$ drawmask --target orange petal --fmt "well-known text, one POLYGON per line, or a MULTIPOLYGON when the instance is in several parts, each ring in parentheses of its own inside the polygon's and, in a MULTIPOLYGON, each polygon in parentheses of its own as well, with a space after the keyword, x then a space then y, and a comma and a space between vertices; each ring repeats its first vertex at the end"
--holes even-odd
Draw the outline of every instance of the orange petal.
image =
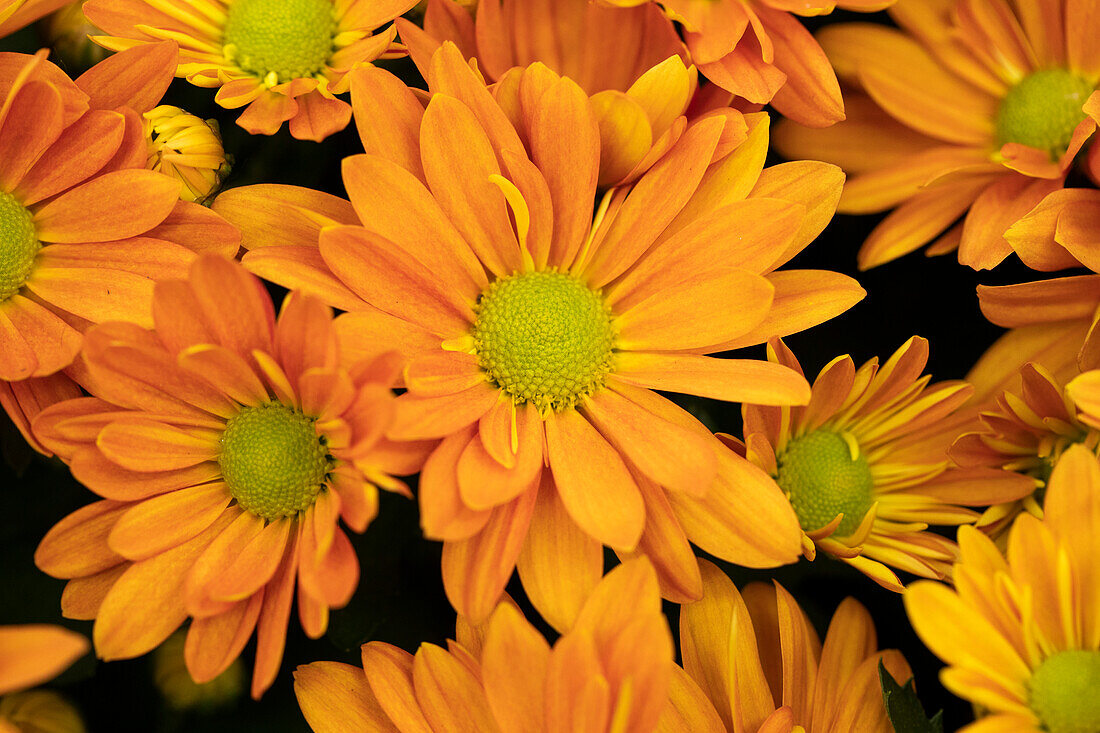
POLYGON ((292 533, 289 547, 286 552, 282 564, 265 590, 262 610, 258 626, 256 657, 253 673, 251 696, 257 700, 274 682, 282 660, 295 584, 295 569, 297 565, 298 545, 295 537, 292 533))
POLYGON ((415 440, 442 437, 477 421, 492 408, 499 398, 499 390, 483 382, 474 387, 442 397, 420 398, 406 394, 397 399, 398 413, 386 436, 396 440, 415 440))
POLYGON ((398 648, 382 642, 373 641, 362 645, 362 663, 368 683, 380 706, 402 733, 434 733, 424 716, 414 690, 412 674, 413 656, 398 648))
POLYGON ((89 178, 102 168, 112 159, 122 142, 125 125, 125 117, 115 112, 95 110, 87 113, 66 129, 64 134, 42 154, 38 161, 21 180, 13 193, 24 206, 29 206, 72 187, 89 178))
POLYGON ((85 637, 62 627, 42 624, 0 626, 0 655, 5 661, 3 673, 0 677, 0 692, 6 693, 47 682, 67 668, 89 650, 89 643, 85 637))
POLYGON ((26 174, 62 133, 62 100, 57 90, 48 84, 32 81, 22 86, 7 103, 7 113, 0 128, 0 186, 5 193, 14 190, 26 174))
POLYGON ((239 656, 243 648, 253 633, 262 605, 262 598, 258 595, 235 604, 231 610, 211 617, 194 619, 188 630, 184 651, 185 662, 189 673, 198 684, 212 681, 228 668, 239 656))
POLYGON ((331 135, 344 129, 352 118, 352 107, 342 100, 326 97, 319 92, 315 91, 297 98, 298 109, 289 122, 289 131, 295 139, 321 142, 331 135))
POLYGON ((35 211, 34 220, 39 238, 46 242, 88 242, 116 240, 138 235, 148 231, 165 220, 177 202, 181 185, 176 179, 148 170, 122 170, 101 175, 60 195, 35 211))
POLYGON ((106 457, 124 468, 136 471, 161 471, 184 468, 217 459, 220 448, 216 439, 193 434, 168 424, 151 420, 134 418, 129 420, 113 422, 100 431, 95 443, 106 457))
POLYGON ((657 390, 693 394, 714 399, 770 405, 791 405, 806 404, 810 399, 810 388, 804 377, 783 366, 762 361, 746 359, 718 359, 705 356, 635 352, 624 352, 618 355, 615 378, 632 384, 657 390))
POLYGON ((1063 180, 1032 179, 1018 174, 1004 177, 984 190, 973 203, 966 217, 959 249, 959 263, 978 269, 992 269, 1013 251, 1004 235, 1016 221, 1030 212, 1048 194, 1062 187, 1063 180))
POLYGON ((544 708, 544 693, 550 649, 545 640, 517 609, 507 604, 500 604, 490 618, 482 655, 482 679, 487 700, 501 729, 521 733, 538 733, 543 730, 544 708), (525 660, 521 666, 514 663, 517 659, 525 660))
POLYGON ((771 102, 772 106, 786 117, 799 123, 813 127, 825 127, 844 119, 844 109, 839 84, 828 59, 822 49, 802 24, 788 13, 757 4, 754 8, 764 26, 775 49, 775 67, 787 75, 786 82, 775 94, 771 102))
POLYGON ((295 694, 303 715, 311 729, 317 733, 338 733, 349 730, 371 730, 380 733, 401 733, 399 729, 392 723, 379 704, 372 691, 362 669, 345 664, 333 662, 316 662, 299 666, 293 673, 295 694))
POLYGON ((71 364, 81 346, 81 334, 52 312, 35 301, 16 293, 5 302, 0 304, 0 379, 13 381, 33 377, 48 376, 71 364))
POLYGON ((577 411, 569 409, 555 414, 545 422, 546 440, 549 462, 557 489, 567 511, 581 529, 604 544, 620 549, 633 550, 644 527, 644 506, 637 488, 617 451, 577 411))
POLYGON ((130 560, 142 560, 179 545, 197 535, 217 520, 232 499, 225 485, 221 481, 177 490, 143 501, 127 510, 118 520, 108 536, 108 543, 114 551, 130 560))
POLYGON ((77 86, 89 96, 89 101, 94 109, 113 110, 119 107, 128 107, 139 113, 147 112, 159 103, 175 75, 179 48, 175 41, 165 41, 158 43, 142 44, 112 55, 97 64, 76 79, 77 86))
POLYGON ((495 722, 479 678, 460 660, 440 647, 430 644, 422 644, 413 660, 412 673, 417 699, 432 730, 460 730, 466 727, 476 730, 494 730, 495 722))

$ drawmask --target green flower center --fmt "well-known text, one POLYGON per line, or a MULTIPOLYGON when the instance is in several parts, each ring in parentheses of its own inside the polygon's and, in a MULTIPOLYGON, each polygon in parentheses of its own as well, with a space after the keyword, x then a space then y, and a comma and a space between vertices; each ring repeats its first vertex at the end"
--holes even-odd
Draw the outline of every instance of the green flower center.
POLYGON ((1094 88, 1092 83, 1066 70, 1052 69, 1034 72, 1016 84, 1002 100, 996 116, 996 129, 998 144, 1019 143, 1050 152, 1055 158, 1065 152, 1077 125, 1085 116, 1082 107, 1094 88))
POLYGON ((473 335, 480 365, 497 385, 519 402, 532 402, 542 411, 561 410, 574 406, 579 399, 599 387, 610 370, 615 336, 610 311, 600 294, 570 275, 551 271, 517 274, 493 282, 480 298, 473 335))
POLYGON ((1073 650, 1060 652, 1043 661, 1030 678, 1030 706, 1041 721, 1043 730, 1053 733, 1095 733, 1100 730, 1100 697, 1096 694, 1100 686, 1100 651, 1090 650, 1073 650))
POLYGON ((31 213, 9 194, 0 191, 0 302, 5 301, 20 290, 33 270, 35 258, 41 247, 36 235, 31 213))
POLYGON ((218 459, 222 474, 231 494, 243 509, 268 520, 292 516, 310 507, 324 484, 332 464, 323 439, 318 436, 314 428, 315 420, 282 403, 272 402, 257 406, 243 408, 227 422, 221 441, 221 451, 218 459))
POLYGON ((333 41, 337 28, 333 0, 235 0, 229 4, 223 39, 224 52, 243 70, 264 78, 273 72, 281 83, 321 72, 333 51, 333 41))
POLYGON ((873 503, 873 478, 865 456, 861 454, 856 460, 852 459, 848 443, 837 433, 826 430, 816 430, 791 441, 777 458, 778 464, 777 482, 789 498, 804 531, 812 531, 824 527, 840 513, 844 515, 835 533, 839 537, 851 535, 856 530, 873 503))

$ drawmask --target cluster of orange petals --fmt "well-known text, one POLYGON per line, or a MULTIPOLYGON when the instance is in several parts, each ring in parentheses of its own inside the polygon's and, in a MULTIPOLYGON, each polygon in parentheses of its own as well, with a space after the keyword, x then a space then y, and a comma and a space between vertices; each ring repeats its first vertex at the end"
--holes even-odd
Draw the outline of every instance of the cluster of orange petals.
POLYGON ((499 604, 486 622, 476 626, 460 616, 455 640, 445 648, 424 643, 414 655, 379 641, 362 646, 362 670, 342 663, 317 662, 297 668, 294 687, 305 717, 316 733, 356 730, 441 733, 445 731, 575 731, 579 733, 675 731, 686 733, 848 733, 891 733, 878 683, 880 661, 897 680, 912 676, 907 663, 897 651, 878 652, 874 625, 863 606, 848 598, 835 613, 823 645, 802 610, 782 586, 750 585, 741 594, 716 566, 702 562, 706 599, 685 608, 679 624, 683 667, 674 664, 672 635, 661 611, 656 575, 648 562, 635 558, 612 570, 592 591, 572 627, 551 647, 509 600, 499 604))
POLYGON ((186 653, 187 668, 198 682, 214 679, 237 657, 255 629, 258 636, 253 692, 257 697, 272 683, 279 668, 291 606, 297 590, 298 613, 306 633, 317 638, 326 631, 329 608, 345 606, 358 584, 359 563, 339 520, 361 533, 377 513, 377 488, 409 493, 390 473, 415 473, 424 457, 417 445, 394 446, 381 437, 394 413, 392 387, 400 366, 387 354, 349 370, 342 367, 330 309, 308 296, 291 295, 277 320, 263 285, 237 264, 208 254, 193 263, 189 280, 158 282, 153 300, 155 330, 114 321, 89 329, 82 357, 89 396, 60 403, 40 413, 33 426, 41 441, 70 465, 76 478, 102 498, 60 521, 41 542, 35 557, 39 569, 69 581, 61 601, 67 617, 94 620, 96 652, 103 659, 131 658, 154 649, 190 616, 186 653), (220 441, 227 420, 245 407, 274 401, 311 416, 335 463, 316 501, 302 513, 269 521, 235 503, 219 465, 220 441))

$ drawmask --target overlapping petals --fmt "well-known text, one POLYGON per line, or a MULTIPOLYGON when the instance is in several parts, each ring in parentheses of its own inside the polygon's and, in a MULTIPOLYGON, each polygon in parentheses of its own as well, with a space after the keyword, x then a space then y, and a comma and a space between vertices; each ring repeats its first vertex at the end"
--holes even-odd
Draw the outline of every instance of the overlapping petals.
MULTIPOLYGON (((852 460, 865 459, 871 483, 871 504, 849 532, 838 533, 843 514, 819 526, 804 526, 803 554, 812 561, 820 550, 860 570, 884 587, 901 592, 903 585, 890 566, 923 577, 944 578, 956 556, 954 543, 928 530, 929 525, 960 525, 974 522, 978 516, 964 506, 982 506, 1018 500, 1035 490, 1033 479, 983 466, 955 468, 946 451, 955 436, 953 415, 969 400, 973 389, 962 381, 929 384, 930 376, 920 376, 928 359, 928 342, 913 336, 882 366, 874 358, 857 370, 849 356, 838 357, 825 366, 814 381, 811 401, 804 407, 744 406, 744 451, 753 462, 775 477, 779 473, 789 444, 819 431, 841 437, 849 448, 852 460)), ((771 343, 769 357, 799 371, 798 361, 780 340, 771 343)), ((830 485, 855 491, 856 483, 846 475, 837 474, 830 485)), ((834 470, 818 463, 817 471, 834 470)))
POLYGON ((941 672, 941 681, 952 692, 981 706, 989 716, 961 729, 965 731, 1009 730, 1027 732, 1051 729, 1036 714, 1031 696, 1037 670, 1048 660, 1067 650, 1100 653, 1100 625, 1094 611, 1100 599, 1096 526, 1100 526, 1100 469, 1095 455, 1081 445, 1069 448, 1052 472, 1045 501, 1046 514, 1042 521, 1027 513, 1019 516, 1009 533, 1007 552, 1003 554, 987 536, 972 527, 959 528, 960 556, 954 570, 955 588, 931 582, 916 582, 905 594, 906 609, 919 637, 948 667, 941 672), (1026 599, 1026 605, 1017 605, 1016 599, 1026 599))
MULTIPOLYGON (((148 0, 93 0, 83 6, 88 19, 107 34, 93 39, 115 52, 138 45, 170 40, 179 42, 176 75, 200 87, 219 88, 215 101, 227 109, 246 107, 236 123, 253 134, 273 135, 288 121, 291 134, 296 138, 320 141, 347 126, 351 115, 350 105, 334 96, 348 90, 348 72, 381 58, 391 58, 405 54, 403 48, 395 42, 396 28, 379 29, 415 5, 415 0, 361 0, 333 2, 336 26, 332 40, 333 51, 324 61, 323 68, 307 77, 283 78, 276 72, 262 74, 241 68, 234 57, 234 50, 226 47, 224 33, 230 0, 175 0, 165 3, 148 0)), ((295 20, 292 16, 284 20, 293 28, 295 20)), ((283 31, 293 38, 295 31, 283 31)))
MULTIPOLYGON (((1027 265, 1056 270, 1017 247, 1009 231, 1047 196, 1061 188, 1075 158, 1096 129, 1100 100, 1095 91, 1085 99, 1069 143, 1054 152, 1000 139, 995 122, 1008 91, 1035 70, 1063 69, 1095 87, 1100 70, 1084 39, 1096 34, 1096 19, 1085 4, 1039 0, 1021 7, 1002 0, 963 0, 928 3, 906 0, 889 9, 900 30, 869 24, 840 24, 823 29, 817 36, 847 86, 848 120, 830 130, 814 131, 787 124, 777 131, 776 145, 786 156, 829 160, 852 174, 839 208, 848 214, 894 210, 861 246, 859 260, 861 269, 883 264, 932 242, 928 254, 940 254, 957 250, 960 263, 979 269, 993 268, 1015 249, 1027 265)), ((1094 154, 1084 156, 1087 170, 1092 171, 1094 154)))
POLYGON ((342 367, 329 309, 310 297, 292 293, 277 320, 262 285, 238 265, 208 254, 192 265, 190 280, 159 283, 154 298, 155 332, 119 321, 91 328, 82 358, 91 396, 60 403, 40 414, 33 425, 39 440, 69 464, 77 479, 103 498, 58 522, 35 553, 38 567, 56 577, 70 579, 61 602, 66 617, 93 620, 96 652, 103 659, 131 658, 151 650, 191 616, 186 647, 187 668, 198 682, 213 679, 235 660, 255 630, 258 640, 252 691, 257 698, 272 683, 279 668, 292 602, 297 595, 298 615, 307 634, 317 638, 326 631, 329 608, 345 606, 358 584, 359 562, 338 520, 361 533, 377 513, 378 488, 408 494, 408 489, 390 474, 415 472, 424 458, 422 446, 393 446, 382 437, 395 409, 390 388, 401 366, 386 355, 348 370, 342 367), (267 519, 239 505, 223 474, 221 441, 228 420, 247 408, 274 404, 308 417, 331 462, 321 488, 306 509, 267 519))
POLYGON ((700 580, 688 542, 745 565, 771 566, 792 560, 797 534, 792 515, 768 477, 720 444, 691 416, 650 389, 777 404, 803 403, 808 396, 805 380, 784 367, 704 356, 807 328, 846 309, 864 294, 852 280, 830 272, 777 270, 812 240, 829 219, 840 179, 834 168, 809 162, 761 170, 767 145, 767 118, 728 110, 698 120, 634 186, 608 192, 592 220, 600 157, 598 126, 581 88, 538 63, 514 75, 514 83, 487 90, 453 44, 445 44, 432 59, 428 80, 433 96, 426 109, 406 90, 374 70, 358 72, 378 79, 352 88, 356 112, 369 110, 371 125, 358 125, 367 154, 346 159, 343 174, 352 205, 314 192, 262 186, 227 191, 214 206, 244 231, 246 266, 278 283, 304 287, 347 313, 336 321, 347 354, 368 354, 395 340, 407 356, 404 394, 391 439, 444 439, 425 467, 420 487, 423 526, 428 536, 445 540, 443 574, 450 599, 462 613, 480 621, 492 610, 516 562, 528 594, 552 624, 566 629, 601 573, 601 545, 648 555, 658 568, 664 592, 675 600, 698 597, 700 580), (549 269, 571 274, 603 297, 613 315, 617 342, 607 382, 568 409, 547 411, 507 398, 480 367, 470 336, 479 294, 498 277, 549 269), (283 211, 282 232, 270 234, 264 211, 283 211), (754 506, 752 523, 737 507, 754 506))

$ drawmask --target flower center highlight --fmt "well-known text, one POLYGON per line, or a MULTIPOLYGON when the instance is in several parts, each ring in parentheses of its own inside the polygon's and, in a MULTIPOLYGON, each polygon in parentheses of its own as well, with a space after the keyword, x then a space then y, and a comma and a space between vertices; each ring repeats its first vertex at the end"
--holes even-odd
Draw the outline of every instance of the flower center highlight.
POLYGON ((223 38, 225 54, 243 70, 264 78, 274 73, 280 82, 311 76, 321 71, 332 54, 337 24, 332 0, 235 0, 229 5, 223 38))
POLYGON ((816 430, 791 441, 777 458, 778 466, 777 482, 789 498, 804 531, 812 531, 824 527, 840 513, 844 515, 835 533, 840 538, 854 533, 873 503, 873 478, 865 456, 852 460, 848 443, 837 433, 826 430, 816 430))
POLYGON ((1100 685, 1100 650, 1071 650, 1057 653, 1043 661, 1034 672, 1029 682, 1030 692, 1029 705, 1041 721, 1043 730, 1052 733, 1094 733, 1100 729, 1100 698, 1095 694, 1100 685))
POLYGON ((1033 72, 1012 87, 1001 103, 996 116, 996 130, 998 145, 1017 143, 1050 152, 1055 158, 1065 152, 1078 123, 1086 117, 1082 107, 1094 89, 1092 83, 1068 71, 1059 68, 1033 72))
POLYGON ((495 281, 483 292, 476 308, 477 318, 473 330, 474 343, 481 367, 499 387, 511 395, 516 402, 533 402, 542 412, 567 409, 600 386, 610 369, 615 336, 610 310, 599 293, 571 275, 552 271, 543 271, 515 275, 495 281))
POLYGON ((9 194, 0 191, 0 302, 3 302, 19 291, 33 270, 34 260, 41 246, 37 238, 31 213, 9 194))
POLYGON ((221 441, 221 449, 218 461, 225 481, 231 494, 243 509, 268 520, 292 516, 310 507, 324 484, 332 463, 323 440, 316 433, 313 419, 290 407, 276 402, 243 408, 227 422, 221 441))

